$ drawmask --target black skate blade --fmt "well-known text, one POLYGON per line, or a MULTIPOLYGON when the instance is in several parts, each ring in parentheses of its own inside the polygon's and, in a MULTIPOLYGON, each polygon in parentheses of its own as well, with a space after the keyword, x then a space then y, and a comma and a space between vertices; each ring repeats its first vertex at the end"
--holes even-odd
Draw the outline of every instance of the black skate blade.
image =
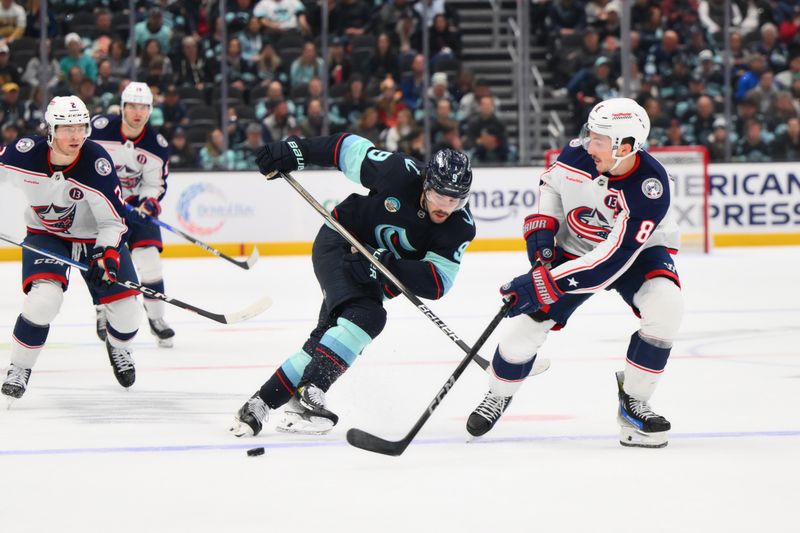
POLYGON ((355 428, 352 428, 347 431, 346 436, 348 443, 355 447, 372 452, 390 456, 397 456, 401 455, 410 442, 405 439, 398 441, 389 441, 355 428))

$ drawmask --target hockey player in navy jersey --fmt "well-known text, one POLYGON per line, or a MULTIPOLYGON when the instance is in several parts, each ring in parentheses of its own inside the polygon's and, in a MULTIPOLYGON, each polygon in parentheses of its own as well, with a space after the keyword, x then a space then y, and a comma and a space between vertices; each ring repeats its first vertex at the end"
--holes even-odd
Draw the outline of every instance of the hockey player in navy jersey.
MULTIPOLYGON (((378 150, 367 139, 351 134, 303 139, 294 137, 266 145, 257 156, 260 171, 266 176, 275 171, 293 171, 312 165, 338 168, 351 180, 369 189, 369 195, 352 194, 334 208, 332 215, 409 289, 421 298, 439 299, 450 289, 458 272, 463 254, 475 235, 474 221, 467 205, 472 176, 469 160, 463 153, 447 149, 436 152, 426 165, 405 154, 378 150)), ((313 244, 312 258, 315 274, 322 290, 323 300, 317 325, 300 350, 289 357, 280 367, 238 411, 231 431, 237 436, 257 435, 267 421, 269 412, 288 403, 276 429, 287 432, 325 434, 337 423, 338 417, 326 407, 325 392, 354 362, 363 349, 381 333, 387 321, 382 299, 398 295, 398 289, 384 280, 373 266, 336 231, 323 224, 313 244)))
POLYGON ((649 134, 650 122, 644 109, 631 99, 617 97, 595 105, 579 138, 571 141, 541 177, 539 211, 525 218, 523 232, 532 269, 500 288, 503 295, 515 301, 503 326, 504 330, 491 364, 489 392, 468 419, 467 431, 477 437, 491 430, 528 374, 549 331, 563 328, 571 314, 595 292, 614 289, 640 318, 639 328, 630 338, 624 370, 617 373, 621 443, 626 446, 665 447, 670 423, 652 410, 648 403, 665 367, 682 318, 683 304, 679 279, 672 257, 679 245, 679 230, 670 213, 670 193, 668 173, 654 157, 642 150, 649 134))
MULTIPOLYGON (((137 209, 133 212, 126 212, 126 221, 129 228, 126 240, 143 285, 164 294, 163 270, 160 254, 163 248, 160 226, 143 218, 139 212, 158 218, 161 211, 160 203, 167 189, 169 150, 167 140, 148 124, 153 105, 153 96, 147 84, 139 82, 130 82, 123 91, 121 97, 121 115, 96 116, 93 120, 91 138, 105 148, 113 159, 122 187, 124 201, 137 209)), ((173 344, 174 331, 164 320, 165 306, 164 301, 144 296, 144 304, 151 332, 157 339, 159 346, 170 348, 173 344)), ((97 309, 97 334, 102 340, 105 336, 106 313, 100 305, 97 309)))
MULTIPOLYGON (((47 139, 24 137, 0 150, 0 176, 10 180, 24 191, 30 207, 26 212, 27 243, 89 264, 89 272, 82 272, 94 302, 106 306, 108 318, 107 350, 115 377, 123 387, 130 387, 136 380, 130 344, 137 331, 142 314, 135 298, 138 293, 114 282, 118 279, 137 280, 129 252, 123 244, 126 231, 119 181, 109 155, 101 146, 87 139, 91 131, 89 112, 83 102, 75 96, 53 97, 45 113, 47 139)), ((59 311, 69 280, 69 266, 23 248, 22 257, 22 288, 25 294, 23 308, 14 326, 9 367, 1 391, 8 399, 19 399, 25 392, 34 366, 47 338, 50 324, 59 311)))

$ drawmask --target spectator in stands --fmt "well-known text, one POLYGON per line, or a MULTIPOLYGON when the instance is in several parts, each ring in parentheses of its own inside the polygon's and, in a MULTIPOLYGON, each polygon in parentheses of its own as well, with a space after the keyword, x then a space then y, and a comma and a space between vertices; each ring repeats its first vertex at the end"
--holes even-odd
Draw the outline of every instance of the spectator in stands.
POLYGON ((698 98, 696 104, 696 110, 684 119, 686 124, 684 134, 689 144, 705 144, 713 131, 714 113, 714 104, 710 97, 703 95, 698 98))
POLYGON ((153 69, 153 63, 156 58, 161 58, 161 67, 157 74, 168 79, 172 79, 172 66, 170 60, 163 55, 163 49, 157 39, 149 39, 141 49, 140 56, 136 59, 137 79, 143 80, 150 76, 153 69))
POLYGON ((78 93, 80 84, 85 77, 83 72, 79 66, 75 65, 67 72, 65 78, 61 80, 54 90, 54 95, 61 96, 74 95, 78 93))
MULTIPOLYGON (((574 74, 584 68, 590 68, 601 55, 600 36, 597 30, 589 26, 583 34, 580 48, 571 49, 566 47, 553 55, 554 63, 552 66, 557 76, 553 85, 561 90, 561 85, 565 85, 574 74)), ((563 95, 566 95, 566 89, 563 89, 563 95)))
MULTIPOLYGON (((256 79, 256 75, 246 61, 242 58, 240 42, 237 38, 232 38, 228 40, 226 48, 226 55, 228 82, 229 86, 244 92, 247 87, 252 85, 256 79)), ((215 78, 215 84, 222 84, 222 75, 220 71, 215 78)))
MULTIPOLYGON (((257 120, 261 120, 271 114, 276 106, 280 103, 285 101, 285 93, 282 82, 274 79, 267 87, 267 93, 265 98, 256 104, 255 112, 257 120)), ((293 115, 294 109, 293 102, 289 104, 289 113, 293 115)))
MULTIPOLYGON (((265 41, 261 33, 261 24, 259 20, 256 16, 251 16, 242 31, 238 33, 238 38, 240 42, 242 59, 255 71, 257 63, 265 41)), ((242 1, 250 1, 248 0, 239 0, 242 1)))
POLYGON ((284 100, 276 104, 271 112, 263 121, 264 130, 261 134, 265 137, 266 142, 281 141, 292 135, 299 135, 299 130, 295 116, 290 112, 288 102, 284 100))
POLYGON ((471 158, 475 161, 490 164, 503 164, 511 161, 511 153, 506 138, 504 129, 494 125, 490 125, 480 131, 480 133, 471 152, 471 158))
POLYGON ((738 78, 748 70, 748 63, 749 55, 744 48, 743 38, 741 33, 736 31, 731 31, 730 36, 731 57, 733 74, 734 79, 738 78))
POLYGON ((719 117, 714 120, 713 127, 713 132, 706 144, 709 154, 709 158, 711 162, 720 162, 725 161, 726 140, 728 136, 727 126, 724 117, 719 117))
POLYGON ((380 84, 380 93, 375 102, 375 107, 377 111, 378 120, 383 128, 392 128, 397 122, 400 112, 408 107, 403 99, 403 94, 398 89, 392 78, 386 78, 380 84))
POLYGON ((749 68, 737 81, 735 94, 737 101, 743 100, 747 95, 749 91, 757 86, 761 76, 767 69, 765 58, 758 54, 751 54, 748 59, 749 68))
POLYGON ((364 81, 358 76, 354 75, 350 81, 348 87, 348 91, 340 102, 336 102, 331 106, 330 117, 333 132, 347 131, 350 124, 356 123, 364 110, 369 107, 369 103, 365 95, 364 88, 364 81))
POLYGON ((274 41, 284 33, 289 32, 299 32, 306 35, 310 35, 311 31, 305 12, 305 7, 300 0, 260 0, 254 7, 253 14, 259 18, 263 27, 274 41))
POLYGON ((407 107, 413 110, 419 108, 422 103, 422 97, 425 73, 424 55, 420 54, 416 54, 411 64, 411 71, 402 76, 400 86, 407 107))
POLYGON ((766 117, 766 122, 768 129, 776 135, 783 133, 790 119, 800 117, 800 103, 793 98, 790 92, 786 91, 777 92, 773 101, 773 105, 767 110, 766 117))
POLYGON ((398 38, 398 44, 399 56, 401 60, 407 57, 413 58, 418 52, 414 47, 412 41, 414 39, 421 24, 417 17, 411 14, 411 12, 406 12, 403 17, 399 20, 395 29, 395 33, 398 38))
MULTIPOLYGON (((396 82, 399 81, 399 65, 397 56, 393 48, 389 34, 385 32, 380 32, 377 37, 375 47, 367 62, 366 67, 362 71, 365 76, 381 80, 390 75, 396 82)), ((390 2, 384 5, 393 5, 390 2)))
POLYGON ((19 100, 20 89, 19 84, 12 82, 8 82, 2 85, 2 101, 0 101, 0 108, 3 114, 2 124, 14 124, 21 132, 25 127, 25 105, 19 100))
POLYGON ((772 147, 771 155, 773 160, 778 161, 792 161, 796 162, 800 160, 800 118, 794 117, 787 120, 785 130, 772 142, 771 149, 772 147))
POLYGON ((90 54, 95 61, 99 63, 100 60, 108 56, 111 42, 115 39, 120 39, 123 37, 112 28, 112 16, 109 10, 103 8, 95 10, 95 27, 88 37, 91 43, 90 54))
POLYGON ((733 161, 744 162, 766 162, 770 160, 770 148, 763 135, 761 121, 757 119, 751 119, 746 123, 745 128, 746 132, 745 137, 739 140, 736 145, 733 157, 733 161))
POLYGON ((552 38, 556 39, 564 35, 568 35, 584 29, 586 25, 586 15, 584 7, 581 3, 574 0, 553 0, 548 11, 548 16, 550 31, 552 38))
POLYGON ((430 144, 434 145, 440 142, 444 130, 454 123, 456 123, 451 100, 443 98, 435 102, 435 111, 431 126, 431 140, 430 144))
POLYGON ((256 66, 256 75, 258 82, 262 85, 267 85, 274 80, 284 83, 288 80, 288 76, 283 67, 280 57, 276 51, 274 45, 269 41, 265 41, 260 52, 256 66))
POLYGON ((394 125, 383 131, 383 145, 387 151, 393 152, 398 151, 401 140, 417 127, 410 110, 406 109, 402 109, 398 114, 394 125))
POLYGON ((611 74, 611 65, 607 57, 601 56, 596 60, 593 68, 580 70, 570 81, 567 86, 568 93, 574 98, 576 123, 583 123, 594 105, 600 101, 617 96, 619 92, 616 80, 611 74))
POLYGON ((317 98, 310 98, 306 106, 305 115, 299 126, 301 133, 303 137, 321 136, 323 128, 323 117, 324 117, 321 99, 317 98))
POLYGON ((698 56, 699 63, 693 72, 693 75, 703 79, 707 94, 716 100, 720 101, 723 97, 724 75, 721 68, 717 62, 714 52, 709 49, 704 49, 698 56))
POLYGON ((353 70, 353 66, 349 56, 345 55, 344 47, 345 43, 343 37, 333 36, 329 44, 327 65, 329 74, 329 88, 344 83, 348 81, 353 70))
POLYGON ((778 86, 774 81, 774 76, 773 72, 769 70, 765 70, 761 75, 756 86, 747 92, 747 96, 753 98, 757 103, 759 113, 763 115, 768 115, 773 107, 775 99, 779 90, 778 86))
POLYGON ((217 63, 214 59, 208 59, 200 55, 198 42, 196 37, 190 35, 183 38, 181 42, 182 43, 181 54, 177 61, 175 68, 175 83, 179 86, 194 86, 201 90, 205 89, 212 82, 214 73, 218 72, 217 63))
POLYGON ((658 45, 654 45, 649 51, 646 60, 644 70, 645 75, 651 78, 657 84, 661 84, 666 79, 670 78, 673 74, 674 65, 681 55, 679 35, 674 31, 668 30, 663 33, 661 41, 658 45))
POLYGON ((492 134, 497 134, 505 139, 505 126, 497 116, 493 98, 489 96, 485 96, 480 99, 478 112, 467 119, 465 128, 464 143, 465 147, 469 150, 475 147, 479 138, 484 131, 491 130, 492 134))
POLYGON ((667 130, 670 125, 670 119, 663 110, 659 98, 649 97, 645 99, 643 106, 647 113, 650 120, 650 128, 649 141, 652 146, 665 146, 668 140, 667 135, 667 130))
MULTIPOLYGON (((53 57, 52 50, 52 44, 49 38, 46 42, 48 61, 48 71, 49 79, 46 80, 46 86, 50 91, 58 84, 59 80, 62 75, 58 61, 53 57)), ((40 82, 39 78, 40 74, 41 61, 38 54, 32 57, 28 62, 21 78, 22 82, 26 83, 32 87, 38 86, 40 82)))
POLYGON ((381 147, 381 127, 378 118, 378 113, 375 107, 369 106, 363 110, 357 122, 351 126, 350 131, 355 134, 370 140, 375 145, 381 147))
POLYGON ((795 78, 800 78, 800 53, 797 52, 789 59, 788 68, 776 74, 775 81, 782 90, 789 90, 795 78))
POLYGON ((779 72, 786 68, 788 61, 788 51, 786 46, 778 40, 778 29, 773 23, 766 23, 761 26, 760 33, 760 41, 751 47, 751 51, 762 56, 766 59, 768 69, 774 72, 779 72))
POLYGON ((352 38, 363 34, 368 27, 371 21, 371 9, 363 0, 337 0, 334 6, 330 11, 330 33, 334 35, 345 36, 352 38))
POLYGON ((260 125, 256 123, 251 123, 246 127, 245 139, 236 146, 237 160, 237 170, 257 170, 258 166, 256 162, 256 157, 259 151, 263 148, 264 144, 262 136, 262 129, 260 125))
POLYGON ((158 106, 161 110, 164 122, 161 131, 167 138, 172 137, 175 130, 179 127, 185 127, 189 125, 188 111, 186 107, 180 100, 178 91, 175 85, 169 85, 165 91, 163 102, 158 106))
POLYGON ((40 86, 37 86, 32 89, 30 99, 24 102, 25 110, 24 117, 25 129, 24 127, 25 134, 43 135, 42 126, 44 122, 44 112, 45 104, 43 100, 43 92, 40 86))
POLYGON ((119 82, 112 77, 111 64, 108 59, 102 59, 98 65, 98 74, 96 82, 96 93, 104 103, 104 107, 107 107, 108 103, 112 100, 117 93, 119 88, 119 82))
POLYGON ((152 7, 148 12, 147 19, 136 24, 134 28, 135 40, 138 47, 143 47, 150 39, 155 39, 159 44, 162 51, 169 50, 169 45, 172 34, 172 30, 168 25, 164 23, 161 7, 152 7))
POLYGON ((111 78, 118 83, 124 79, 129 78, 133 75, 135 63, 128 54, 124 41, 116 39, 109 44, 109 55, 108 59, 111 67, 111 78))
POLYGON ((444 15, 450 22, 453 31, 458 31, 458 13, 456 9, 446 3, 445 0, 418 0, 413 7, 417 17, 422 21, 427 14, 425 26, 429 28, 433 25, 435 17, 439 15, 444 15), (423 4, 427 4, 427 10, 423 4))
MULTIPOLYGON (((430 105, 430 111, 433 117, 436 116, 438 101, 445 100, 450 103, 450 110, 454 105, 454 101, 448 89, 448 80, 446 72, 435 72, 431 79, 431 83, 428 89, 428 97, 430 105)), ((415 117, 418 121, 424 120, 424 110, 422 105, 416 112, 415 117)))
POLYGON ((424 130, 420 128, 417 128, 412 130, 409 134, 402 139, 400 145, 400 151, 409 155, 419 160, 425 161, 427 158, 425 151, 425 139, 424 130))
POLYGON ((60 67, 62 72, 69 72, 73 66, 78 66, 84 75, 94 81, 97 75, 97 65, 94 59, 84 53, 84 46, 80 36, 76 33, 72 32, 65 35, 65 44, 68 54, 60 60, 60 67))
POLYGON ((4 42, 0 40, 0 84, 4 84, 9 82, 13 82, 19 84, 21 81, 21 69, 10 61, 10 53, 8 45, 4 42))
MULTIPOLYGON (((41 36, 41 0, 28 0, 25 9, 27 23, 26 21, 25 36, 31 37, 39 39, 41 36)), ((53 9, 47 9, 47 24, 46 35, 48 39, 56 38, 58 31, 58 23, 53 9)))
POLYGON ((661 41, 664 32, 663 21, 663 12, 661 6, 657 5, 650 5, 647 9, 647 18, 641 24, 637 26, 640 36, 640 46, 646 52, 656 46, 661 41))
MULTIPOLYGON (((255 18, 259 29, 261 25, 257 17, 253 17, 253 12, 254 8, 252 0, 236 0, 235 4, 230 10, 226 12, 226 19, 229 35, 245 30, 252 19, 255 18)), ((256 53, 261 49, 260 45, 254 49, 256 53)), ((243 42, 243 49, 245 48, 243 42)))
POLYGON ((445 148, 449 148, 454 150, 463 151, 463 144, 459 132, 458 124, 454 121, 449 124, 442 127, 440 134, 438 143, 432 149, 432 153, 445 148))
POLYGON ((384 33, 392 38, 392 44, 395 48, 399 47, 400 41, 397 31, 398 24, 403 20, 413 20, 415 15, 411 6, 413 2, 409 0, 388 0, 381 5, 372 15, 369 27, 371 33, 378 35, 384 33))
MULTIPOLYGON (((683 90, 678 93, 679 95, 673 107, 673 114, 682 120, 686 119, 695 113, 696 109, 696 103, 701 96, 708 96, 714 103, 714 99, 708 93, 705 86, 705 81, 701 76, 693 75, 689 78, 688 85, 688 90, 683 90)), ((720 99, 720 104, 723 102, 720 99)))
POLYGON ((460 99, 457 116, 459 120, 465 120, 479 111, 480 107, 479 103, 481 99, 488 96, 493 99, 494 108, 500 108, 500 100, 492 94, 490 83, 486 79, 480 78, 474 81, 474 85, 472 91, 466 94, 460 99))
POLYGON ((236 156, 233 150, 224 148, 224 138, 221 129, 216 128, 208 133, 206 144, 200 149, 199 154, 200 164, 203 170, 231 170, 235 169, 236 163, 236 156))
MULTIPOLYGON (((721 33, 724 23, 725 15, 725 0, 700 0, 698 7, 698 14, 701 22, 706 29, 709 35, 716 35, 721 33)), ((742 23, 743 19, 741 11, 736 2, 730 2, 730 19, 731 27, 739 27, 742 23)))
POLYGON ((324 65, 323 61, 317 54, 316 46, 313 42, 309 41, 304 44, 302 54, 291 64, 290 75, 290 85, 293 87, 308 83, 312 77, 316 76, 320 77, 324 75, 324 65))
POLYGON ((451 25, 444 14, 436 14, 433 19, 433 23, 429 30, 431 64, 435 64, 438 59, 445 57, 460 58, 462 49, 461 35, 455 27, 451 25))
POLYGON ((670 120, 670 124, 667 129, 665 146, 683 146, 691 144, 684 135, 680 121, 674 118, 670 120))
POLYGON ((10 145, 20 137, 20 130, 16 123, 11 122, 3 124, 1 138, 2 136, 2 144, 6 146, 10 145))
POLYGON ((187 141, 185 132, 183 128, 177 128, 174 133, 171 139, 170 162, 170 170, 181 169, 195 169, 197 166, 196 157, 187 141))
POLYGON ((614 0, 605 7, 605 19, 598 25, 602 40, 609 36, 616 36, 621 33, 620 26, 620 11, 621 7, 618 1, 614 0))
POLYGON ((96 94, 96 87, 94 82, 88 78, 84 78, 80 83, 77 95, 85 104, 91 115, 102 113, 104 111, 100 100, 96 94))
POLYGON ((25 9, 11 0, 0 0, 0 39, 4 39, 8 44, 24 35, 27 23, 27 19, 25 9))

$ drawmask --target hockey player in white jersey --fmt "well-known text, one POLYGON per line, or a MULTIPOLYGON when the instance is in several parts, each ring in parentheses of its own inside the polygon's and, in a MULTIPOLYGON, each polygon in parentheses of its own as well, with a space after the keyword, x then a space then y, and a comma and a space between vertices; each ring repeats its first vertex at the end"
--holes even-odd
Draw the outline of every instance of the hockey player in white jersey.
POLYGON ((614 98, 595 105, 579 138, 569 142, 553 165, 541 176, 539 210, 525 219, 523 230, 532 269, 503 286, 500 293, 514 302, 503 325, 504 330, 491 364, 489 392, 468 419, 467 431, 477 437, 491 430, 528 374, 549 331, 563 328, 571 314, 595 292, 614 289, 640 319, 639 329, 630 338, 624 370, 616 373, 619 403, 618 420, 621 427, 620 443, 627 446, 665 447, 670 424, 666 418, 653 412, 648 403, 665 367, 682 318, 683 306, 679 277, 672 259, 679 246, 679 230, 670 213, 669 175, 662 165, 643 149, 651 126, 646 111, 630 98, 614 98))
MULTIPOLYGON (((107 350, 115 377, 123 387, 130 387, 135 382, 135 370, 130 345, 141 320, 141 311, 135 297, 138 293, 114 282, 118 279, 137 280, 129 252, 123 244, 126 231, 119 182, 109 155, 101 146, 87 139, 91 130, 89 113, 83 102, 75 96, 53 97, 45 113, 47 139, 24 137, 0 150, 0 177, 9 179, 23 190, 30 207, 24 215, 28 233, 24 241, 37 247, 90 264, 88 272, 82 272, 94 302, 106 306, 108 321, 107 350)), ((22 288, 25 293, 24 304, 13 330, 9 368, 0 390, 7 399, 19 399, 25 392, 34 366, 47 338, 50 324, 57 314, 69 284, 69 266, 24 248, 22 258, 22 288)))
MULTIPOLYGON (((160 227, 142 217, 140 212, 157 218, 161 211, 160 201, 164 198, 167 187, 169 152, 167 140, 148 124, 153 105, 153 96, 147 84, 139 82, 130 82, 121 94, 121 115, 96 116, 92 123, 92 139, 105 148, 113 159, 122 187, 124 201, 137 209, 133 212, 126 212, 126 221, 129 228, 126 240, 143 285, 164 294, 163 270, 160 254, 163 249, 160 227)), ((164 321, 165 303, 161 300, 144 297, 144 304, 151 332, 157 339, 159 346, 170 348, 173 344, 174 330, 164 321)), ((106 313, 100 305, 97 309, 97 334, 102 340, 105 336, 106 313)))

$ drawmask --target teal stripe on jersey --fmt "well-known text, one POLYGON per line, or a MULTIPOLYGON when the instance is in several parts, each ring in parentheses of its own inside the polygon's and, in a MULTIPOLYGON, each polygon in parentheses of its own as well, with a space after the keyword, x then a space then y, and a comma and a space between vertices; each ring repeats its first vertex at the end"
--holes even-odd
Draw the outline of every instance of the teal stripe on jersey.
POLYGON ((288 377, 294 387, 297 387, 303 375, 305 369, 311 360, 311 356, 302 350, 292 355, 282 364, 281 368, 286 376, 288 377))
POLYGON ((367 151, 374 146, 370 141, 362 137, 355 135, 349 135, 343 140, 339 155, 339 166, 348 179, 362 186, 360 178, 362 162, 364 161, 367 151))
POLYGON ((449 260, 439 255, 429 251, 422 260, 427 261, 433 264, 443 283, 443 294, 447 293, 452 286, 460 267, 458 263, 449 260))
POLYGON ((320 344, 330 349, 351 367, 356 358, 361 352, 373 339, 363 330, 355 324, 348 320, 341 317, 337 319, 337 325, 327 330, 321 339, 320 344))

